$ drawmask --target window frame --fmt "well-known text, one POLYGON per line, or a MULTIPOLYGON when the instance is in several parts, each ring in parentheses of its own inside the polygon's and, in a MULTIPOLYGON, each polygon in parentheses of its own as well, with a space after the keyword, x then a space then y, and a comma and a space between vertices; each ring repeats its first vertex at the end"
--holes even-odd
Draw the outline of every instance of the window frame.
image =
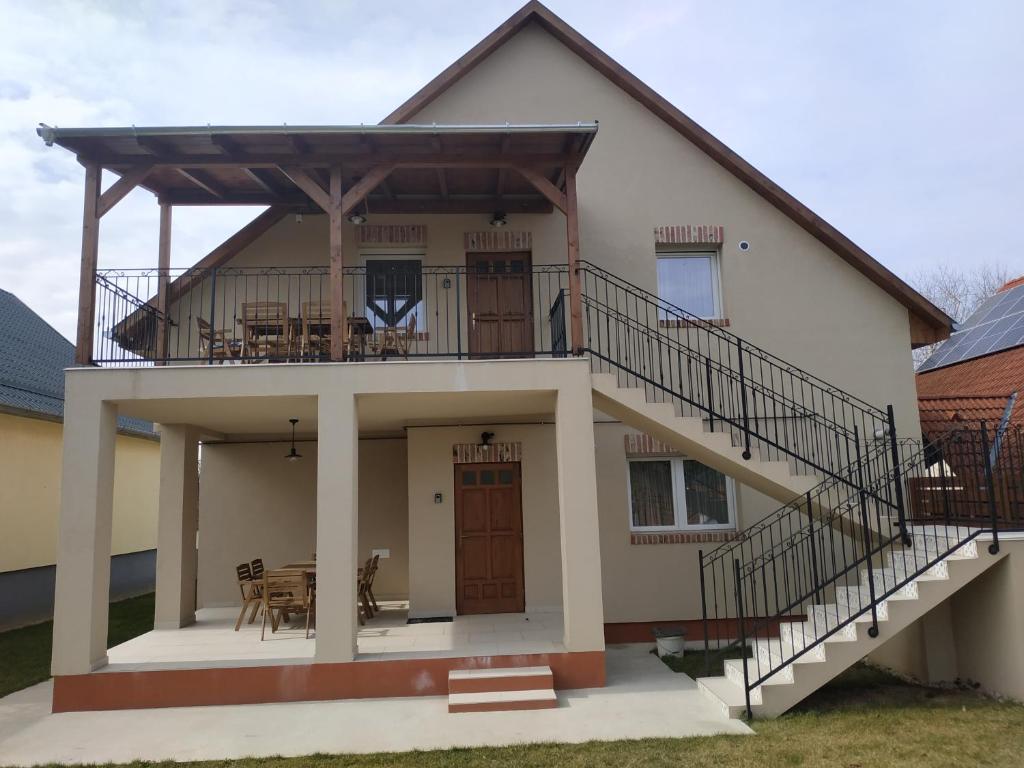
MULTIPOLYGON (((713 313, 707 316, 699 314, 674 301, 670 301, 662 295, 662 289, 657 274, 657 262, 656 266, 656 280, 658 284, 658 295, 666 301, 676 306, 703 320, 716 320, 725 318, 724 313, 721 286, 721 254, 719 249, 696 248, 692 249, 682 249, 677 247, 659 248, 656 252, 656 259, 659 261, 663 259, 682 259, 711 258, 711 296, 713 308, 713 313)), ((670 319, 666 317, 658 319, 665 320, 670 319)))
POLYGON ((662 456, 626 456, 627 515, 630 533, 696 532, 737 530, 736 494, 734 478, 722 473, 726 482, 726 497, 728 516, 728 522, 723 524, 688 524, 687 519, 686 490, 685 483, 685 461, 697 461, 683 455, 666 455, 662 456), (673 513, 674 524, 670 526, 639 526, 634 524, 633 509, 632 482, 630 466, 634 462, 669 462, 672 487, 673 513))

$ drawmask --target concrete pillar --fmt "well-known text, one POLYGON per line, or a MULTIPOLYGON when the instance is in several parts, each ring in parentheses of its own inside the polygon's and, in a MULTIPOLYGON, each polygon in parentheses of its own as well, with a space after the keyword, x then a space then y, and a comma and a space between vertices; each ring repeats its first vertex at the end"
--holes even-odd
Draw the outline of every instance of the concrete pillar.
POLYGON ((79 395, 69 381, 65 397, 61 497, 56 572, 53 643, 51 665, 52 675, 85 674, 105 664, 108 620, 115 450, 117 410, 115 405, 79 395))
POLYGON ((315 662, 348 662, 354 660, 357 650, 356 576, 358 565, 358 427, 355 397, 349 392, 321 393, 318 402, 317 504, 317 603, 315 662))
POLYGON ((155 629, 175 629, 195 622, 197 563, 196 535, 198 523, 198 429, 184 425, 160 425, 160 477, 157 546, 155 604, 155 629))
POLYGON ((559 390, 557 395, 555 432, 560 524, 564 629, 563 643, 568 651, 604 650, 603 609, 593 416, 589 369, 581 367, 579 386, 559 390))

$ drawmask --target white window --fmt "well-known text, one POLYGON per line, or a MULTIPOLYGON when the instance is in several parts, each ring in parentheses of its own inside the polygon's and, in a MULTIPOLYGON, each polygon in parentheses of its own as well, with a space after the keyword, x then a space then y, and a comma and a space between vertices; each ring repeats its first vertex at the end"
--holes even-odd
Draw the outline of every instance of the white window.
POLYGON ((632 530, 647 531, 727 529, 735 528, 735 492, 733 480, 720 472, 691 459, 672 457, 628 459, 628 489, 630 501, 630 525, 632 530))
MULTIPOLYGON (((658 294, 660 298, 700 318, 715 319, 722 317, 719 282, 719 261, 717 252, 659 252, 657 264, 658 294)), ((665 312, 665 316, 659 319, 669 319, 665 312)))

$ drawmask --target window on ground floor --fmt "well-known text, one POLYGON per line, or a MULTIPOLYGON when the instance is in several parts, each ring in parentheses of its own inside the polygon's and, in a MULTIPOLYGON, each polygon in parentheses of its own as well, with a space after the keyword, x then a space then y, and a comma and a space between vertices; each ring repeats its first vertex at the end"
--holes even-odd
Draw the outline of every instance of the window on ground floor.
POLYGON ((631 529, 645 531, 668 530, 701 530, 735 528, 735 493, 733 481, 721 473, 697 461, 681 457, 628 459, 628 477, 631 529))
MULTIPOLYGON (((677 252, 659 252, 657 265, 658 293, 660 298, 700 318, 711 319, 721 318, 718 253, 711 251, 693 252, 681 251, 677 252)), ((678 319, 663 311, 660 320, 678 319)))

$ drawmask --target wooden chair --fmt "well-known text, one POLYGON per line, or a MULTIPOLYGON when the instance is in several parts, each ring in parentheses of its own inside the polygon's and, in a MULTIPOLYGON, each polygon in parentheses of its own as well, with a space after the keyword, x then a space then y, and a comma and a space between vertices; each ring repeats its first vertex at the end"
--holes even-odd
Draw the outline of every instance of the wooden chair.
POLYGON ((243 302, 241 306, 243 333, 243 355, 250 363, 255 358, 288 359, 292 352, 292 342, 291 323, 287 302, 258 301, 256 302, 243 302))
POLYGON ((227 332, 223 330, 214 330, 208 321, 196 316, 196 321, 199 343, 199 356, 204 359, 216 360, 221 364, 232 359, 229 343, 226 337, 227 332))
POLYGON ((372 590, 374 579, 379 566, 379 555, 374 555, 369 562, 366 591, 366 595, 375 613, 380 610, 372 590))
POLYGON ((252 609, 252 613, 249 619, 249 623, 253 622, 257 612, 262 604, 262 583, 253 578, 251 567, 249 563, 242 563, 236 566, 236 575, 241 597, 241 609, 234 630, 238 631, 247 610, 252 609))
POLYGON ((261 634, 261 640, 265 639, 265 631, 268 614, 271 619, 272 632, 276 632, 282 619, 286 620, 290 613, 306 613, 305 636, 308 640, 311 619, 314 612, 313 603, 315 599, 315 590, 310 588, 307 572, 300 570, 277 570, 265 572, 263 576, 262 596, 264 612, 261 634))
POLYGON ((385 359, 389 354, 408 358, 410 347, 416 342, 416 327, 417 323, 415 314, 409 314, 406 327, 386 327, 383 332, 379 350, 380 356, 385 359))
POLYGON ((261 582, 265 571, 264 564, 261 558, 257 558, 251 561, 251 570, 253 579, 261 582))
POLYGON ((372 558, 368 558, 365 564, 359 571, 357 581, 357 617, 360 624, 365 624, 366 620, 374 618, 374 611, 368 596, 368 586, 371 568, 372 558))
POLYGON ((331 328, 332 314, 330 302, 308 301, 301 304, 301 354, 304 358, 309 357, 321 357, 330 353, 331 328))

